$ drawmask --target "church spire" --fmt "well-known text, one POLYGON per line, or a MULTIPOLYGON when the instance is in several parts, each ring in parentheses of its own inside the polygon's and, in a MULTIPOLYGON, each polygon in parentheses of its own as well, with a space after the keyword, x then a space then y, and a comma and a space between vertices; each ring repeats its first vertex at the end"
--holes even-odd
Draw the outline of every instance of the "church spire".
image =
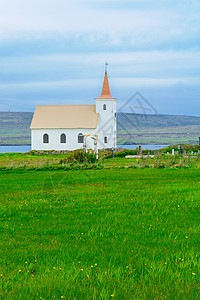
POLYGON ((105 66, 105 73, 103 85, 101 96, 96 99, 115 99, 111 96, 110 91, 108 79, 107 72, 107 67, 108 63, 106 61, 105 66))

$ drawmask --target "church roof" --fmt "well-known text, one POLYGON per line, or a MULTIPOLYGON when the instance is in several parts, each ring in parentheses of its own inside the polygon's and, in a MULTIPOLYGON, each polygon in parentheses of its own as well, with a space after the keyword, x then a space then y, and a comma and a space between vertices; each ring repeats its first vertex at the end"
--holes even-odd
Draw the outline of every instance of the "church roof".
POLYGON ((73 128, 71 129, 79 128, 81 129, 86 128, 90 129, 97 128, 98 119, 99 115, 96 111, 96 105, 40 105, 35 107, 36 109, 31 124, 30 129, 64 129, 73 128))
POLYGON ((105 71, 105 73, 103 85, 101 96, 95 99, 115 99, 111 96, 110 91, 109 84, 108 80, 107 71, 105 71))

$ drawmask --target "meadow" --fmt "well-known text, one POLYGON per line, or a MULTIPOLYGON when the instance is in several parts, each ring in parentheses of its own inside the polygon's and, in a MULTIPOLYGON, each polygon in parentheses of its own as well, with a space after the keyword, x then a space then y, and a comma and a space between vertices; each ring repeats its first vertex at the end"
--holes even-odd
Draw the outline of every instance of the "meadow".
POLYGON ((26 170, 17 169, 0 171, 0 213, 1 223, 0 262, 0 299, 7 299, 191 299, 199 299, 200 287, 200 277, 199 270, 200 254, 199 250, 200 242, 199 238, 200 226, 199 220, 200 178, 199 166, 194 166, 186 168, 136 168, 132 166, 132 162, 126 167, 127 159, 118 158, 114 160, 105 158, 105 168, 97 170, 42 171, 26 170), (110 162, 117 160, 125 163, 118 167, 110 162))
MULTIPOLYGON (((148 150, 142 149, 142 157, 137 157, 138 149, 132 150, 122 149, 118 148, 118 151, 114 151, 114 159, 112 159, 112 152, 109 150, 99 151, 99 158, 98 162, 93 160, 88 163, 84 162, 82 165, 79 160, 77 162, 77 155, 81 158, 83 153, 82 150, 77 150, 65 153, 62 153, 58 151, 32 151, 25 153, 0 153, 0 170, 8 171, 11 170, 47 170, 45 171, 56 170, 85 169, 130 167, 133 168, 189 168, 193 167, 200 168, 200 145, 186 145, 182 146, 184 150, 184 155, 178 155, 178 145, 174 146, 170 146, 163 148, 158 151, 148 150), (175 151, 175 155, 172 157, 172 147, 175 151), (130 158, 124 158, 128 155, 135 156, 130 158), (66 161, 71 157, 70 162, 66 161)), ((93 157, 94 154, 90 153, 93 157)))

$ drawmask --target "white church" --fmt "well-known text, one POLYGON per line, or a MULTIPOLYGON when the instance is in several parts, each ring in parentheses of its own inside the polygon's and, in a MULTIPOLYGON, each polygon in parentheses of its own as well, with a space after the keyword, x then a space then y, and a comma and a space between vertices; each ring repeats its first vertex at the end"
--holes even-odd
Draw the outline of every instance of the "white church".
POLYGON ((87 149, 95 149, 112 148, 116 148, 116 104, 117 100, 111 96, 110 91, 107 73, 106 69, 101 96, 95 99, 96 105, 41 105, 37 106, 34 114, 30 128, 31 130, 31 146, 32 150, 73 150, 82 148, 87 145, 87 149))

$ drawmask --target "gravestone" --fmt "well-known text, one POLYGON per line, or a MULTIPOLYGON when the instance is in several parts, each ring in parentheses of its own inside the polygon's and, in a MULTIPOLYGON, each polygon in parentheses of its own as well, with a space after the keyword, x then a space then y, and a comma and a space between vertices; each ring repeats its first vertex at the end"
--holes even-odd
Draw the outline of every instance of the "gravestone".
POLYGON ((114 160, 114 148, 112 146, 112 157, 114 160))
POLYGON ((180 145, 178 145, 178 153, 180 156, 180 145))
POLYGON ((141 144, 140 146, 139 144, 139 156, 143 155, 142 154, 141 144))

